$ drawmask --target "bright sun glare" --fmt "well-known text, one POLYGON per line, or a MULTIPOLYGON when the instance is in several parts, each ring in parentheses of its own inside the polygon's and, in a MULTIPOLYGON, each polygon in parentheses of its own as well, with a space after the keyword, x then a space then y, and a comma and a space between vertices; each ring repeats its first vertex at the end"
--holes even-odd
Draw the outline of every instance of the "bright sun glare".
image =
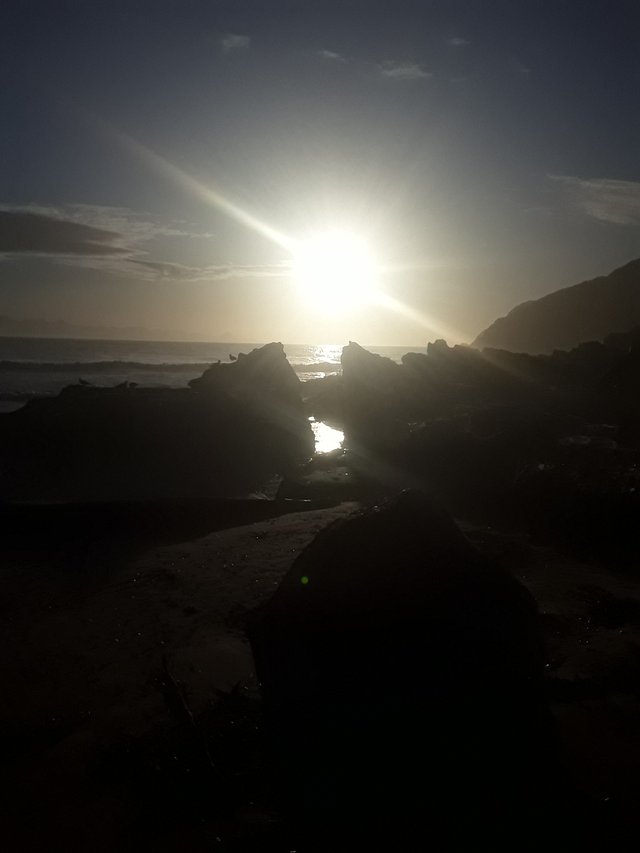
POLYGON ((376 293, 376 266, 372 254, 364 240, 347 231, 328 231, 299 242, 294 253, 293 264, 294 275, 303 292, 315 309, 330 313, 337 313, 360 307, 373 300, 376 293))

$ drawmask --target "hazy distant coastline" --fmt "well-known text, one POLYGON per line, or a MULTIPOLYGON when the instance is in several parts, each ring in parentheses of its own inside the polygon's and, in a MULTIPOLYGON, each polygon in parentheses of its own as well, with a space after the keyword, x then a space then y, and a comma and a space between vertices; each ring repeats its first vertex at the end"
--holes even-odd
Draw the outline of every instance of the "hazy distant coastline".
POLYGON ((498 318, 475 338, 471 345, 480 349, 488 347, 533 354, 551 353, 555 350, 570 350, 588 341, 602 341, 611 333, 624 333, 640 324, 640 259, 636 259, 604 276, 600 276, 553 292, 543 297, 516 305, 506 316, 498 318))

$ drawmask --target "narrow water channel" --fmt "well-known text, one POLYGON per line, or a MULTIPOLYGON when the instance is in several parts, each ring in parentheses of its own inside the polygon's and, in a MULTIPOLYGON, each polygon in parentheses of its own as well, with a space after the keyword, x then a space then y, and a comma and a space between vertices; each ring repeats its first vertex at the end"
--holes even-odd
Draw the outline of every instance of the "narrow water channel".
POLYGON ((343 431, 331 427, 321 421, 310 420, 315 440, 315 452, 318 454, 327 453, 340 448, 344 439, 344 435, 343 431))

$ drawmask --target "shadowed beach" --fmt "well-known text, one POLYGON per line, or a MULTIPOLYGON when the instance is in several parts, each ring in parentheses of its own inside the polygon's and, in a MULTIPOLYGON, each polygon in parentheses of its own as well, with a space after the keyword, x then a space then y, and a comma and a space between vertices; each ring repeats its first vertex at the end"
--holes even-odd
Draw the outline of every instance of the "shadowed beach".
POLYGON ((637 659, 640 606, 635 577, 635 401, 614 384, 610 399, 598 394, 604 374, 629 376, 629 351, 605 344, 544 358, 448 347, 443 343, 396 363, 351 344, 343 350, 341 374, 301 384, 277 343, 208 370, 187 390, 75 387, 2 418, 5 499, 0 510, 3 532, 3 731, 6 794, 3 836, 24 847, 75 850, 156 849, 321 850, 377 838, 392 846, 421 839, 426 819, 441 850, 483 839, 498 849, 570 849, 605 838, 626 850, 637 789, 637 659), (343 447, 314 456, 309 417, 342 430, 343 447), (203 428, 225 407, 227 438, 203 428), (270 482, 271 496, 238 497, 270 482), (415 771, 427 761, 432 773, 416 785, 415 771), (508 803, 509 819, 495 815, 495 802, 508 803), (140 438, 151 422, 156 434, 151 445, 140 438), (147 473, 152 472, 156 500, 149 500, 147 473), (168 454, 178 435, 186 449, 168 454))

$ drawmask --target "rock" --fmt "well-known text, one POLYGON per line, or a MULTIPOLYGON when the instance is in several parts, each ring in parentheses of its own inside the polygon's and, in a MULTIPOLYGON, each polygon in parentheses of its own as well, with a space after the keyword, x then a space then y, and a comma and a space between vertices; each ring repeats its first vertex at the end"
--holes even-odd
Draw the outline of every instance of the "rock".
POLYGON ((356 447, 361 444, 377 448, 384 447, 388 441, 394 441, 406 420, 405 411, 407 398, 404 373, 400 365, 387 358, 371 353, 356 343, 352 342, 343 348, 341 359, 342 369, 343 411, 345 436, 351 446, 356 447))
POLYGON ((335 423, 341 426, 344 422, 344 400, 342 375, 329 375, 322 378, 310 379, 302 384, 303 397, 308 415, 319 421, 326 421, 335 423))
MULTIPOLYGON (((217 363, 208 368, 199 379, 190 380, 189 386, 199 394, 228 396, 290 435, 293 444, 299 444, 301 426, 306 437, 310 432, 303 406, 300 380, 287 359, 282 343, 274 342, 252 350, 249 354, 239 353, 237 359, 229 364, 217 363)), ((313 440, 308 445, 308 455, 313 454, 313 440)))
POLYGON ((273 475, 284 473, 313 454, 313 435, 303 408, 297 377, 288 363, 281 344, 269 344, 228 365, 214 365, 189 389, 126 388, 99 388, 82 385, 66 387, 57 398, 31 401, 21 410, 5 416, 0 424, 0 498, 15 500, 145 500, 237 496, 253 491, 273 475))
POLYGON ((450 517, 419 492, 407 492, 383 505, 364 511, 321 532, 295 562, 272 599, 253 616, 248 629, 264 699, 266 715, 291 806, 307 826, 374 838, 417 834, 427 827, 437 849, 451 849, 436 844, 437 833, 449 831, 460 841, 471 824, 477 846, 495 819, 521 820, 530 808, 534 813, 544 799, 541 777, 553 764, 554 748, 541 686, 543 660, 535 604, 523 586, 475 551, 450 517))
POLYGON ((252 350, 249 354, 240 353, 237 358, 229 363, 217 363, 212 365, 198 378, 191 380, 188 385, 199 392, 212 392, 222 390, 232 393, 236 397, 254 397, 257 393, 263 398, 268 395, 286 400, 295 405, 300 401, 300 382, 294 370, 288 361, 282 343, 274 342, 252 350))

